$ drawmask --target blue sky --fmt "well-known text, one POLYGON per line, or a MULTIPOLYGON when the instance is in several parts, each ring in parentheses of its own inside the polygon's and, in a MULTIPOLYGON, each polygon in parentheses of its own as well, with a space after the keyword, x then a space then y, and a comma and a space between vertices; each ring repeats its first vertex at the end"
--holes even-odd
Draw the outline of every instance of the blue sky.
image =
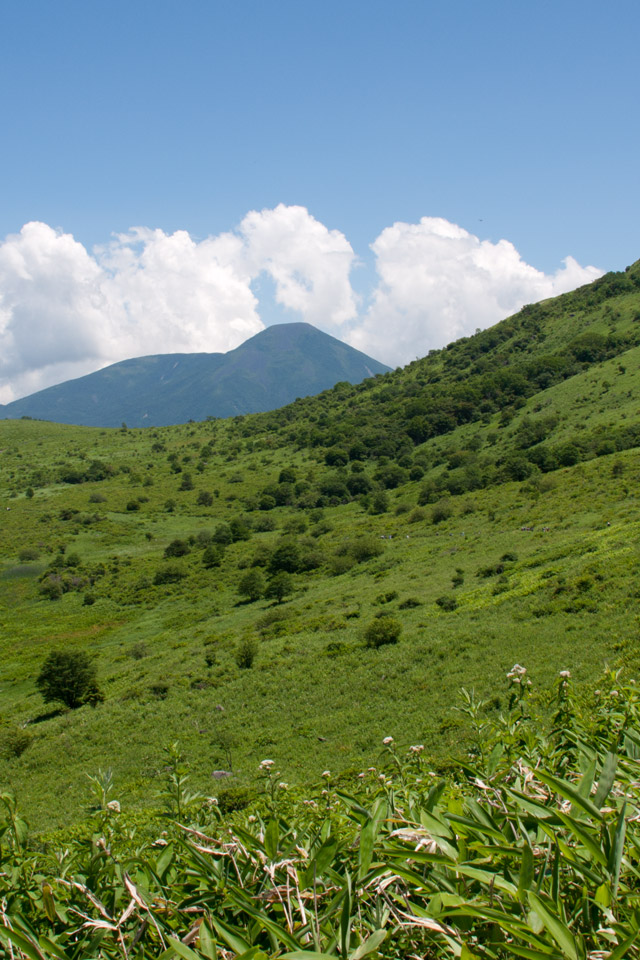
MULTIPOLYGON (((329 0, 185 0, 108 0, 6 0, 0 7, 1 171, 0 290, 5 312, 1 400, 135 352, 160 352, 155 341, 117 284, 124 248, 104 259, 93 250, 137 226, 169 236, 185 230, 194 242, 234 234, 251 211, 278 211, 299 248, 306 246, 306 227, 317 237, 316 254, 302 264, 283 252, 275 214, 257 255, 254 249, 232 268, 257 299, 252 314, 246 299, 207 325, 163 301, 162 311, 194 335, 170 337, 165 325, 157 336, 171 347, 226 349, 274 319, 307 319, 332 332, 389 362, 403 362, 442 339, 497 320, 536 292, 545 295, 593 278, 579 268, 622 269, 640 256, 638 170, 640 166, 637 47, 640 5, 636 2, 461 2, 329 0), (16 236, 32 220, 73 239, 75 253, 60 257, 60 270, 87 251, 79 283, 94 283, 107 304, 110 347, 84 327, 101 324, 76 302, 74 317, 61 320, 65 297, 78 298, 66 282, 57 314, 46 320, 64 341, 79 326, 85 349, 27 355, 38 326, 37 305, 57 295, 50 277, 43 287, 38 271, 61 251, 50 235, 32 233, 19 249, 32 285, 15 278, 16 236), (417 300, 438 283, 439 269, 452 289, 461 281, 441 247, 411 299, 393 294, 408 270, 421 271, 433 248, 434 234, 465 246, 480 246, 493 262, 490 290, 494 313, 482 308, 476 324, 469 313, 472 295, 434 305, 421 327, 417 300), (341 257, 342 285, 330 285, 311 308, 300 292, 287 294, 284 273, 313 293, 333 256, 341 257), (382 354, 382 309, 407 327, 404 345, 382 354), (529 288, 499 241, 512 245, 523 264, 545 277, 529 288), (566 256, 578 262, 570 274, 552 283, 566 256), (504 292, 496 289, 506 252, 510 265, 504 292), (451 237, 442 220, 474 238, 451 237), (298 207, 307 211, 306 226, 289 213, 298 207), (451 316, 438 328, 438 308, 451 316), (318 224, 333 240, 320 242, 318 224), (420 256, 402 257, 421 243, 420 256), (394 223, 408 227, 390 236, 394 223), (345 243, 354 255, 346 264, 345 243)), ((150 255, 158 233, 135 242, 150 255)), ((208 254, 229 266, 229 254, 210 248, 208 254)), ((138 258, 128 274, 150 268, 138 258)))

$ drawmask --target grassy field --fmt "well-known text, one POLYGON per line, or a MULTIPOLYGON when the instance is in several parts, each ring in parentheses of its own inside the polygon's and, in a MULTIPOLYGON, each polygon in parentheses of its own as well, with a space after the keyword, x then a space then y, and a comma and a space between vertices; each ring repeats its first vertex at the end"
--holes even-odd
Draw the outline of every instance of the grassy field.
POLYGON ((352 388, 348 383, 274 413, 149 430, 80 428, 26 420, 0 422, 1 475, 0 626, 2 633, 0 776, 37 829, 47 831, 70 824, 87 813, 87 775, 110 767, 124 805, 153 807, 166 767, 163 750, 176 739, 188 760, 194 786, 210 795, 221 788, 212 771, 232 770, 223 787, 254 789, 259 761, 272 757, 286 778, 300 783, 324 770, 360 770, 376 756, 382 737, 392 734, 400 744, 422 743, 436 762, 464 744, 469 731, 455 705, 459 688, 475 689, 498 715, 503 677, 519 661, 543 687, 562 669, 570 669, 586 694, 607 664, 624 664, 631 675, 638 670, 638 480, 640 473, 639 347, 635 343, 640 294, 629 288, 631 271, 543 305, 401 370, 352 388), (94 657, 105 702, 68 712, 44 703, 34 681, 51 649, 82 650, 94 657), (264 585, 288 573, 283 602, 240 592, 248 573, 260 574, 264 585), (371 623, 386 616, 400 626, 399 641, 372 648, 364 636, 371 623), (443 425, 435 398, 449 389, 457 399, 443 425), (422 443, 409 440, 417 420, 432 436, 422 443), (164 556, 175 540, 182 556, 164 556))

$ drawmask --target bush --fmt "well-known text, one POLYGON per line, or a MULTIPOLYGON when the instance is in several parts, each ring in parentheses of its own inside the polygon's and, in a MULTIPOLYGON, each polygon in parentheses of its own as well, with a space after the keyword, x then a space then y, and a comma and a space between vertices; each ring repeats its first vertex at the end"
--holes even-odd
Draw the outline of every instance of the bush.
POLYGON ((164 556, 165 558, 186 556, 190 552, 190 548, 187 542, 181 539, 175 539, 167 545, 164 551, 164 556))
POLYGON ((1 753, 4 759, 9 760, 15 758, 19 758, 31 744, 33 740, 33 734, 21 727, 16 727, 6 732, 1 741, 1 753))
POLYGON ((224 557, 224 547, 220 544, 212 544, 204 550, 202 557, 202 562, 206 569, 211 569, 220 566, 221 563, 224 557))
POLYGON ((18 555, 20 562, 26 562, 38 560, 39 556, 39 552, 37 548, 31 547, 28 547, 21 549, 18 555))
POLYGON ((383 645, 396 643, 401 635, 402 629, 401 623, 393 618, 388 616, 384 616, 372 620, 364 631, 365 646, 376 649, 383 645))
POLYGON ((458 605, 457 601, 454 597, 448 596, 442 596, 437 598, 435 602, 440 608, 446 612, 451 612, 455 610, 458 605))
POLYGON ((211 493, 203 490, 199 492, 198 496, 196 501, 197 505, 206 506, 212 506, 213 502, 213 497, 211 493))
POLYGON ((126 510, 130 512, 140 511, 140 503, 136 500, 130 500, 126 505, 126 510))
POLYGON ((164 584, 178 582, 187 576, 185 570, 176 564, 168 564, 156 572, 154 579, 154 585, 162 585, 164 584))
POLYGON ((432 509, 431 520, 432 524, 437 524, 449 519, 452 515, 452 509, 448 502, 441 502, 432 509))
POLYGON ((51 652, 45 660, 36 681, 36 685, 46 703, 60 702, 71 709, 75 709, 86 703, 95 703, 104 698, 98 688, 95 664, 84 651, 69 651, 59 650, 51 652))
POLYGON ((220 790, 217 797, 218 801, 218 808, 223 815, 244 809, 251 803, 255 795, 250 792, 249 788, 242 786, 237 786, 220 790))
POLYGON ((235 658, 237 664, 240 669, 250 669, 253 665, 254 660, 258 650, 258 642, 255 637, 245 637, 240 643, 237 649, 235 658))

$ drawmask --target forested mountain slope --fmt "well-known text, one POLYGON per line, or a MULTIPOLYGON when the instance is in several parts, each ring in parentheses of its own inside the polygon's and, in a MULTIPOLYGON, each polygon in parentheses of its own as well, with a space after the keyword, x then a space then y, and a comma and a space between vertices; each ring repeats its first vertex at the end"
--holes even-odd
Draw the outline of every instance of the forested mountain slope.
POLYGON ((390 368, 306 323, 290 323, 270 326, 226 354, 164 354, 125 360, 83 377, 53 386, 0 408, 0 416, 14 419, 24 416, 86 426, 151 426, 174 424, 274 409, 295 399, 320 392, 343 380, 354 384, 390 368))

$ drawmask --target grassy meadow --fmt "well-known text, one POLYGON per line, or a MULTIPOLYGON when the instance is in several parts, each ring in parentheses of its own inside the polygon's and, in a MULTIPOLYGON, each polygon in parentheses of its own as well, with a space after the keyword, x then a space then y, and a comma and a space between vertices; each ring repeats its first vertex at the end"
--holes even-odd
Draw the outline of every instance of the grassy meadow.
POLYGON ((326 768, 354 777, 376 759, 382 737, 392 734, 401 744, 421 743, 437 764, 465 745, 469 727, 455 707, 460 688, 473 689, 496 715, 504 708, 503 679, 515 662, 523 663, 542 688, 568 668, 587 695, 608 663, 638 668, 638 531, 640 308, 637 266, 574 293, 525 310, 501 325, 399 370, 354 387, 346 383, 273 413, 145 430, 80 428, 30 420, 0 421, 2 538, 0 563, 2 778, 35 828, 46 832, 74 823, 88 812, 87 774, 111 768, 122 803, 132 808, 154 807, 165 769, 163 749, 178 739, 195 788, 213 796, 219 789, 256 790, 260 760, 272 757, 287 779, 301 783, 326 768), (82 650, 94 657, 105 702, 70 712, 44 702, 34 683, 42 663, 52 649, 82 650), (398 641, 373 647, 365 638, 372 621, 399 623, 398 641), (264 595, 278 574, 284 574, 280 594, 264 595), (212 771, 230 771, 221 788, 212 771))

